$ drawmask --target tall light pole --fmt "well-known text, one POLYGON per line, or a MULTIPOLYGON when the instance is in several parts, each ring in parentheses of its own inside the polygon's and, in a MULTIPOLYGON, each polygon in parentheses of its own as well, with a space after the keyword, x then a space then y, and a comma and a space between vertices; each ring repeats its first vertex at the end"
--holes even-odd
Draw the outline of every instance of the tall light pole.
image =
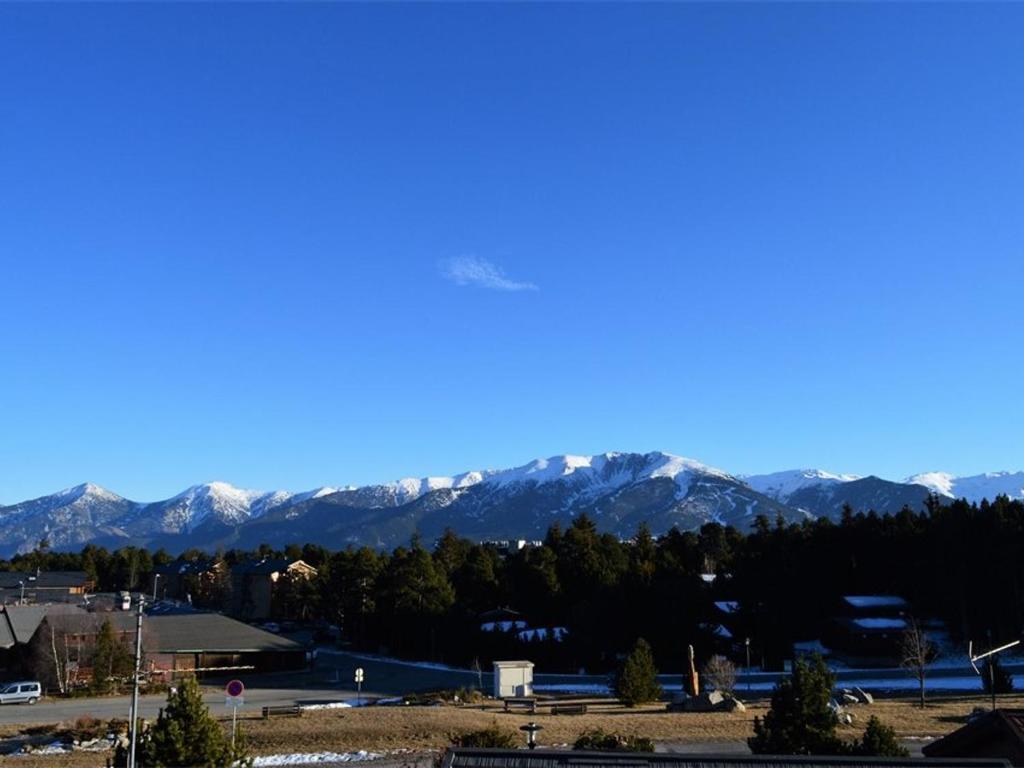
POLYGON ((142 645, 142 625, 144 602, 144 597, 140 594, 138 598, 136 630, 136 642, 133 687, 131 706, 130 737, 129 754, 127 768, 136 768, 136 749, 138 734, 140 673, 142 645))
POLYGON ((19 580, 20 590, 20 604, 24 606, 25 600, 25 584, 24 580, 19 580))
POLYGON ((154 573, 153 597, 154 604, 157 600, 157 589, 158 581, 161 576, 162 575, 158 573, 154 573))
POLYGON ((750 653, 750 638, 746 636, 744 643, 745 643, 746 657, 747 690, 749 695, 751 687, 751 673, 750 666, 751 668, 750 653))

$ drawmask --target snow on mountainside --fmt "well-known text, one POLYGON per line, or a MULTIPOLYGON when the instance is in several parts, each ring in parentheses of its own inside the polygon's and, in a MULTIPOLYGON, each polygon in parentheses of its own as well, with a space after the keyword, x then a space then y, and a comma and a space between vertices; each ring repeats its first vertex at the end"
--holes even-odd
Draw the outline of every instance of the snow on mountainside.
POLYGON ((137 504, 101 487, 88 482, 47 496, 0 508, 0 556, 7 556, 16 551, 29 551, 45 539, 54 548, 71 548, 89 541, 99 535, 117 535, 119 520, 135 511, 137 504))
POLYGON ((629 538, 644 521, 656 535, 672 529, 693 530, 710 521, 747 529, 759 513, 796 522, 807 518, 806 513, 791 509, 758 493, 729 474, 689 459, 658 452, 647 454, 609 453, 592 456, 566 455, 537 460, 510 470, 475 472, 456 476, 405 480, 382 486, 368 486, 277 509, 235 531, 219 533, 226 538, 216 544, 250 547, 263 543, 280 545, 293 541, 314 540, 335 546, 367 544, 387 549, 406 542, 416 532, 429 542, 449 528, 477 540, 542 538, 553 522, 564 526, 581 513, 591 515, 600 530, 629 538))
POLYGON ((268 492, 240 489, 224 482, 217 481, 191 487, 182 493, 168 500, 145 505, 144 516, 160 519, 162 531, 169 532, 191 531, 209 518, 227 525, 236 525, 261 516, 273 509, 286 505, 335 493, 338 489, 326 487, 307 492, 296 494, 286 491, 268 492))
POLYGON ((738 477, 693 460, 661 452, 553 456, 510 469, 473 471, 451 476, 409 478, 386 484, 339 488, 325 487, 303 492, 242 490, 222 481, 194 486, 167 500, 146 503, 132 501, 89 482, 51 495, 0 508, 0 558, 31 549, 45 538, 57 549, 75 549, 91 541, 114 547, 127 543, 182 549, 193 546, 250 546, 315 541, 331 546, 360 545, 391 547, 407 541, 415 531, 430 539, 449 527, 466 536, 481 539, 540 538, 552 523, 566 524, 582 512, 592 516, 600 529, 626 538, 644 521, 656 535, 672 529, 693 530, 710 521, 747 529, 759 514, 795 522, 812 517, 839 518, 847 506, 858 512, 895 513, 905 506, 920 510, 929 492, 976 501, 1002 494, 1024 499, 1024 472, 957 477, 939 472, 916 475, 903 482, 807 469, 738 477))
POLYGON ((940 495, 952 498, 965 498, 971 502, 979 502, 983 499, 991 500, 1000 495, 1005 495, 1014 499, 1024 499, 1024 472, 1004 472, 987 473, 978 475, 958 477, 945 472, 929 472, 912 476, 905 481, 921 485, 940 495))
POLYGON ((592 456, 562 455, 533 461, 513 469, 474 471, 450 477, 407 478, 385 487, 394 489, 401 503, 406 503, 434 490, 467 488, 480 484, 496 488, 525 483, 541 484, 569 479, 602 486, 610 489, 626 483, 659 477, 684 479, 695 473, 734 479, 726 473, 693 460, 660 452, 644 454, 642 465, 625 471, 626 459, 642 455, 611 452, 592 456), (618 468, 610 476, 608 470, 613 467, 618 468))
POLYGON ((795 493, 810 486, 829 486, 861 479, 859 476, 850 474, 836 474, 816 469, 801 469, 784 471, 759 475, 740 476, 749 486, 773 499, 784 502, 795 493))

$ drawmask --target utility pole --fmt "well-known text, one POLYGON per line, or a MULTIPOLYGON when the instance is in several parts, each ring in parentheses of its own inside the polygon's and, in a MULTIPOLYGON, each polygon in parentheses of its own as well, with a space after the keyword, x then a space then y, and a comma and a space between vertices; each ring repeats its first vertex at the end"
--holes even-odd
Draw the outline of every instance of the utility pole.
POLYGON ((136 768, 136 749, 138 736, 140 671, 142 647, 142 626, 144 599, 141 592, 138 597, 136 632, 136 641, 133 688, 131 706, 130 737, 129 754, 127 768, 136 768))

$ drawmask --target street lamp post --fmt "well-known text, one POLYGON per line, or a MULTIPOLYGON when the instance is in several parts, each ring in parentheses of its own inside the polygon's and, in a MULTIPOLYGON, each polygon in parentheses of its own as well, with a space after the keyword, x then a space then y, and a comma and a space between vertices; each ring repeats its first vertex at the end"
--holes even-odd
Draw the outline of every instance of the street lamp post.
POLYGON ((136 633, 136 647, 135 654, 133 688, 131 704, 130 742, 127 768, 136 768, 136 748, 138 737, 139 703, 140 670, 141 662, 142 640, 142 625, 144 602, 144 597, 140 594, 138 598, 136 633))
POLYGON ((751 688, 751 673, 750 666, 751 668, 750 653, 750 637, 745 637, 746 664, 747 686, 748 695, 751 688))
POLYGON ((25 600, 25 584, 24 580, 19 580, 20 590, 20 599, 19 603, 24 606, 25 600))
POLYGON ((159 579, 162 575, 157 573, 154 575, 153 598, 154 604, 157 600, 157 587, 159 579))

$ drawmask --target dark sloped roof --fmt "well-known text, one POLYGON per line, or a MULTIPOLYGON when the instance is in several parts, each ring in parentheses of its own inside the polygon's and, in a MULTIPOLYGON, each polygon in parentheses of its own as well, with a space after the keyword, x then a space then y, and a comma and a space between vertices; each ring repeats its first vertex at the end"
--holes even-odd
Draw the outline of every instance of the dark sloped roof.
POLYGON ((154 567, 153 572, 162 576, 174 574, 182 575, 197 574, 202 574, 214 569, 220 561, 213 559, 186 560, 180 558, 168 563, 154 567))
MULTIPOLYGON (((147 651, 163 653, 216 652, 302 651, 304 647, 295 642, 216 613, 193 613, 176 615, 151 615, 144 618, 144 637, 147 651)), ((116 612, 108 615, 122 631, 135 632, 135 612, 116 612)))
POLYGON ((478 619, 483 622, 510 620, 518 619, 522 617, 521 613, 508 607, 500 607, 483 612, 478 615, 478 619))
POLYGON ((918 758, 780 756, 727 756, 660 753, 604 752, 552 750, 544 749, 522 750, 451 748, 445 754, 440 768, 852 768, 856 766, 871 766, 875 768, 920 768, 926 766, 948 768, 1008 768, 1008 762, 1000 759, 973 760, 969 759, 957 759, 953 760, 918 758))
POLYGON ((267 574, 284 571, 296 561, 285 558, 265 558, 261 560, 239 562, 232 571, 242 574, 267 574))
POLYGON ((0 613, 0 649, 5 649, 13 647, 15 643, 13 631, 10 626, 5 610, 0 613))
POLYGON ((1010 710, 998 709, 981 716, 933 743, 926 745, 922 750, 926 756, 937 757, 982 756, 995 756, 1004 757, 1016 766, 1024 765, 1024 710, 1010 710))
MULTIPOLYGON (((3 606, 4 617, 12 642, 7 647, 16 643, 28 643, 46 615, 46 610, 44 606, 34 605, 30 606, 3 606)), ((0 630, 0 640, 2 640, 2 630, 0 630)))
POLYGON ((81 571, 42 571, 37 574, 33 572, 9 571, 0 571, 0 588, 15 589, 20 589, 20 582, 24 581, 26 588, 42 588, 83 587, 89 580, 85 572, 81 571))

